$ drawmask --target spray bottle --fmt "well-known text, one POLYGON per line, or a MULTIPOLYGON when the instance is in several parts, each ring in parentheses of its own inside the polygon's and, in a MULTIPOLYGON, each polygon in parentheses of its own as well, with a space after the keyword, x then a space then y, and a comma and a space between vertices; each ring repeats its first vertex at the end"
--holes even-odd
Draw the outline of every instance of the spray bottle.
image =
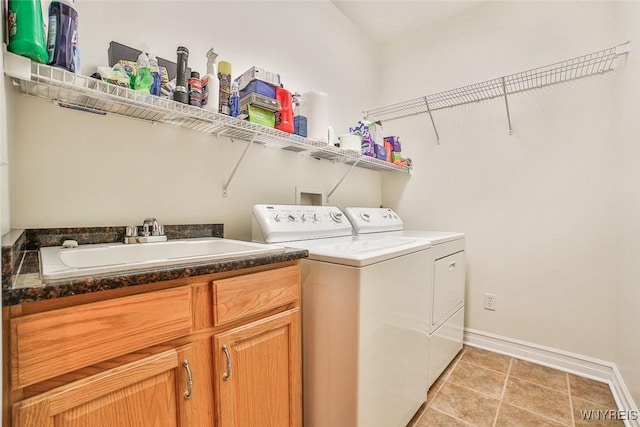
POLYGON ((212 47, 207 53, 207 73, 202 80, 203 85, 202 98, 202 107, 210 111, 218 112, 219 106, 219 84, 216 60, 218 55, 215 53, 212 47))
POLYGON ((135 79, 134 88, 137 91, 141 91, 149 93, 152 85, 153 80, 150 69, 149 60, 145 52, 141 52, 138 58, 136 65, 136 75, 135 79))

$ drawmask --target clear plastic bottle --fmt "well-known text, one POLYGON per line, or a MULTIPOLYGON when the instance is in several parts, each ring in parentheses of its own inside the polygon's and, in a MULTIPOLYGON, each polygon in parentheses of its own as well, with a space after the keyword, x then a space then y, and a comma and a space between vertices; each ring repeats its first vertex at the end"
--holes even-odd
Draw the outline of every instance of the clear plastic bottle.
POLYGON ((143 91, 149 93, 151 88, 152 82, 152 78, 150 68, 149 60, 146 53, 142 52, 138 57, 137 63, 137 67, 135 79, 134 88, 137 91, 143 91))

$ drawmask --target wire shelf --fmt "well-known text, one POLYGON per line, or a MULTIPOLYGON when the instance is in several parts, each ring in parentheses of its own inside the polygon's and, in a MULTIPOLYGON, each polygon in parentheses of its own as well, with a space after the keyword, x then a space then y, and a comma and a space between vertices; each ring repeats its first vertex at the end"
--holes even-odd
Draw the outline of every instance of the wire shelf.
POLYGON ((618 57, 628 53, 628 42, 610 48, 545 66, 498 78, 412 99, 378 108, 364 111, 364 116, 367 120, 376 121, 387 121, 420 114, 429 113, 439 110, 501 97, 521 92, 607 72, 613 70, 618 57))
POLYGON ((323 141, 309 139, 263 126, 247 121, 220 114, 197 107, 176 102, 167 98, 159 97, 108 83, 61 69, 30 61, 30 76, 8 73, 19 83, 24 94, 55 101, 61 106, 99 114, 115 114, 132 118, 175 126, 208 134, 253 142, 266 146, 301 153, 306 153, 314 157, 349 164, 376 170, 385 170, 410 174, 412 167, 404 167, 329 145, 323 141))

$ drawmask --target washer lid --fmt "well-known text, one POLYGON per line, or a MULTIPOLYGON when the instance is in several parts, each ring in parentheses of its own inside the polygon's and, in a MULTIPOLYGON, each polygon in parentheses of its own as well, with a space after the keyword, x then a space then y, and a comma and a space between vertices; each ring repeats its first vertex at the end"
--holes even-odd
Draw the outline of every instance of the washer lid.
POLYGON ((291 242, 287 242, 286 246, 308 250, 310 255, 307 259, 357 267, 362 267, 408 254, 428 249, 432 246, 428 240, 402 237, 379 235, 340 237, 291 242))

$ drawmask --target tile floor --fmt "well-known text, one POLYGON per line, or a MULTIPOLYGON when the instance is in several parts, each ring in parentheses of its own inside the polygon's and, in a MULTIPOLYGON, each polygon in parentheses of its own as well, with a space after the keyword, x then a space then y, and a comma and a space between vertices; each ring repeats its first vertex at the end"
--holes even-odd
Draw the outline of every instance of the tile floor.
POLYGON ((608 385, 528 362, 472 347, 465 346, 456 358, 429 389, 426 404, 416 415, 408 427, 503 426, 513 427, 558 426, 594 427, 605 426, 624 426, 621 420, 583 420, 580 410, 609 410, 617 408, 608 385))

